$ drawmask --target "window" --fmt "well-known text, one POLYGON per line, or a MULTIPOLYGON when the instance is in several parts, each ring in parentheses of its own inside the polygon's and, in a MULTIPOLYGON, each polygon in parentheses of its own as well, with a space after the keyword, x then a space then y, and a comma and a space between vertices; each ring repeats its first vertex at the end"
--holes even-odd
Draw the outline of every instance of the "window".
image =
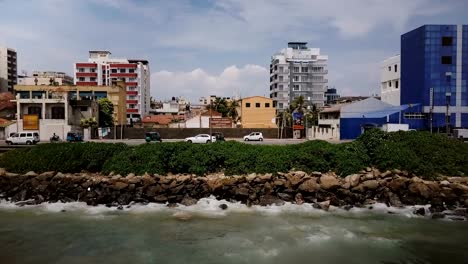
POLYGON ((397 81, 399 80, 395 81, 395 88, 398 89, 399 87, 399 81, 397 81))
POLYGON ((91 77, 90 80, 91 81, 93 82, 96 81, 96 77, 91 77))
POLYGON ((125 73, 127 71, 124 69, 120 69, 120 73, 125 73))
POLYGON ((307 73, 308 71, 308 67, 302 67, 301 71, 304 73, 307 73))
POLYGON ((260 103, 256 103, 255 106, 256 104, 256 108, 260 108, 260 103))
POLYGON ((451 65, 452 63, 452 57, 450 56, 442 56, 441 59, 441 63, 444 65, 451 65))
POLYGON ((25 138, 26 137, 26 133, 21 133, 20 136, 21 138, 25 138))
POLYGON ((308 77, 306 76, 301 76, 301 81, 303 82, 307 82, 308 81, 308 77))
POLYGON ((281 90, 282 92, 283 88, 283 85, 280 84, 279 86, 279 90, 281 90))
POLYGON ((300 86, 298 85, 293 85, 293 90, 295 91, 299 91, 300 90, 300 86))
POLYGON ((283 76, 279 76, 279 81, 282 82, 283 80, 283 76))
POLYGON ((246 103, 246 107, 249 108, 250 108, 251 104, 250 103, 246 103))
POLYGON ((133 69, 129 69, 129 73, 134 73, 136 71, 133 69))
POLYGON ((279 109, 283 109, 283 103, 279 103, 278 106, 279 109))
POLYGON ((405 119, 426 119, 426 114, 424 113, 405 113, 404 116, 405 119))
POLYGON ((391 71, 391 66, 388 66, 388 71, 391 71))
POLYGON ((117 73, 117 69, 113 69, 112 68, 111 73, 117 73))
POLYGON ((442 37, 442 46, 452 46, 453 44, 453 38, 451 37, 442 37))
POLYGON ((96 73, 96 69, 92 68, 91 67, 90 72, 94 73, 95 71, 96 73))
POLYGON ((265 108, 269 108, 270 107, 270 103, 265 103, 265 108))
POLYGON ((51 111, 52 113, 52 119, 64 119, 65 117, 65 108, 63 107, 52 107, 51 111))
POLYGON ((398 65, 395 65, 394 67, 394 71, 397 72, 398 70, 398 65))
POLYGON ((83 106, 81 108, 80 106, 80 111, 83 112, 87 112, 88 108, 89 107, 83 106))
POLYGON ((85 78, 83 77, 79 77, 79 81, 82 81, 80 82, 85 81, 85 78))
POLYGON ((78 71, 80 72, 84 72, 85 71, 84 68, 79 68, 78 71))
POLYGON ((293 75, 293 81, 295 82, 299 82, 299 76, 295 75, 294 77, 293 75))
POLYGON ((299 71, 299 67, 294 67, 293 70, 294 73, 298 73, 299 71))
POLYGON ((388 83, 388 87, 392 87, 392 82, 390 80, 388 83))
POLYGON ((32 137, 32 133, 27 133, 27 137, 32 137))
POLYGON ((284 71, 284 68, 283 67, 279 67, 279 71, 282 72, 284 71))

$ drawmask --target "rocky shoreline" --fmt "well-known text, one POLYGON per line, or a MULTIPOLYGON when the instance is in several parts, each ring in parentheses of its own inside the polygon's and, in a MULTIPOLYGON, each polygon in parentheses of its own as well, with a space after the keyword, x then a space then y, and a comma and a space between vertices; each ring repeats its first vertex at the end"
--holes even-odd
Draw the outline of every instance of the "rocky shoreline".
MULTIPOLYGON (((31 172, 24 174, 9 173, 0 168, 0 198, 15 203, 19 206, 52 202, 84 202, 92 207, 100 204, 121 209, 133 203, 163 203, 169 206, 186 205, 194 205, 200 199, 212 196, 232 202, 240 202, 248 206, 257 205, 263 206, 272 205, 281 205, 287 202, 298 204, 310 203, 316 208, 326 210, 331 206, 341 207, 348 210, 354 207, 366 207, 372 210, 372 204, 379 202, 394 207, 418 205, 430 205, 428 212, 422 208, 415 210, 415 214, 423 215, 430 214, 432 218, 442 218, 446 217, 456 220, 466 220, 468 216, 468 177, 441 177, 437 180, 427 181, 403 171, 398 170, 382 172, 372 167, 344 178, 337 177, 333 172, 325 173, 316 172, 309 174, 301 171, 273 174, 252 174, 240 176, 226 176, 222 174, 213 174, 201 177, 193 175, 147 175, 137 176, 133 174, 125 176, 92 174, 88 173, 68 174, 49 172, 38 174, 31 172)), ((222 209, 226 209, 227 205, 221 205, 222 209)))

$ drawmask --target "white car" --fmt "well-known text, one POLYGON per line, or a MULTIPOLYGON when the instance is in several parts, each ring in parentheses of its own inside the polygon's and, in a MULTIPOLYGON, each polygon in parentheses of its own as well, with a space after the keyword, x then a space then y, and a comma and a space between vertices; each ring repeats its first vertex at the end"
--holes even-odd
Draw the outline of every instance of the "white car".
POLYGON ((40 141, 38 132, 18 132, 20 133, 15 133, 11 135, 6 139, 6 143, 10 145, 19 144, 25 144, 30 145, 38 143, 40 141))
POLYGON ((260 132, 252 132, 252 133, 246 136, 243 137, 244 141, 263 141, 263 134, 260 132))
POLYGON ((185 142, 194 143, 206 143, 215 142, 216 140, 216 138, 214 137, 210 137, 210 135, 206 134, 200 134, 193 137, 189 137, 184 140, 185 142))

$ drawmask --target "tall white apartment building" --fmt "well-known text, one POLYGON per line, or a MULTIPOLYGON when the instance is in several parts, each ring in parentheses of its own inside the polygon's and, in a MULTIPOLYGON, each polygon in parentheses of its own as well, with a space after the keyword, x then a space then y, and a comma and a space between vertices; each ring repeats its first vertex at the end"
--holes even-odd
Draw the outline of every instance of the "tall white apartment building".
POLYGON ((323 107, 326 100, 325 93, 328 81, 326 78, 328 71, 327 67, 328 61, 328 56, 320 54, 320 48, 307 48, 307 42, 289 42, 287 48, 272 56, 270 67, 270 96, 273 100, 274 107, 279 110, 287 109, 292 101, 299 96, 304 96, 306 107, 311 108, 313 104, 319 107, 323 107))
POLYGON ((125 81, 126 85, 127 96, 126 100, 127 104, 127 119, 129 123, 131 118, 134 122, 139 120, 149 113, 150 107, 150 74, 149 62, 146 60, 135 59, 115 58, 111 58, 111 52, 107 51, 89 51, 89 57, 88 62, 79 62, 74 64, 74 81, 75 85, 99 85, 110 86, 113 81, 125 81))
POLYGON ((17 52, 13 49, 4 47, 0 47, 0 92, 13 92, 14 85, 18 84, 17 83, 17 52))
POLYGON ((387 103, 398 106, 400 105, 401 87, 400 72, 401 68, 400 63, 401 58, 400 55, 396 55, 385 60, 381 63, 381 100, 387 103))

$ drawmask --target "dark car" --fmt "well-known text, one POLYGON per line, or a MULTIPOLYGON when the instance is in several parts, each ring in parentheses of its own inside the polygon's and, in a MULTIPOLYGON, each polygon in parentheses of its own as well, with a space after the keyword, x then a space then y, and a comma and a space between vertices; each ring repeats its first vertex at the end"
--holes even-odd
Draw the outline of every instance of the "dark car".
POLYGON ((157 141, 162 142, 162 140, 160 134, 157 132, 148 132, 145 134, 145 138, 146 142, 157 141))
POLYGON ((80 133, 70 132, 68 133, 67 134, 67 139, 66 137, 67 142, 81 142, 83 141, 83 137, 80 133))
POLYGON ((218 132, 214 132, 213 134, 212 132, 212 137, 215 137, 215 142, 221 142, 225 141, 225 139, 223 133, 218 132))

